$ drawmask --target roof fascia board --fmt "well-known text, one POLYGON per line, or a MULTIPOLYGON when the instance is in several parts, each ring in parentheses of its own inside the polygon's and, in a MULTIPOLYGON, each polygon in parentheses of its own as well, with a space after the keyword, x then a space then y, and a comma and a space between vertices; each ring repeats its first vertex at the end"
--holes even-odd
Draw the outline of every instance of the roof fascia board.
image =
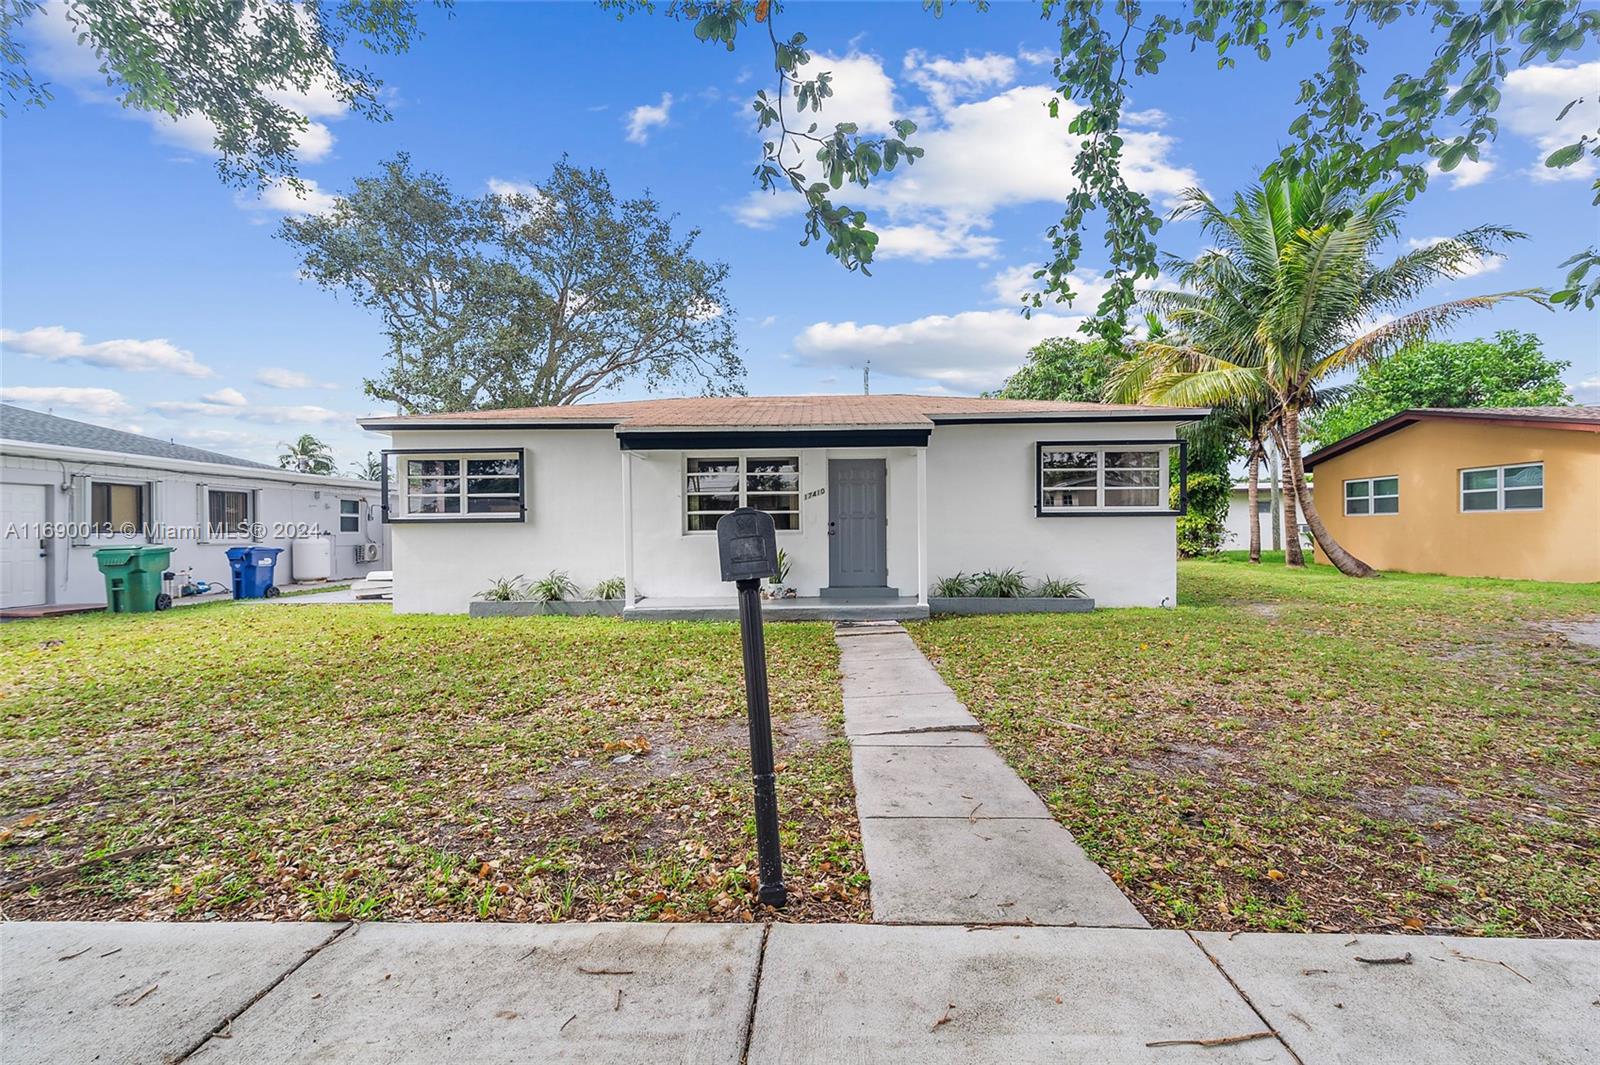
POLYGON ((329 488, 354 488, 375 491, 380 487, 376 481, 305 474, 294 471, 219 463, 209 463, 124 452, 103 451, 0 438, 0 456, 14 455, 47 458, 60 461, 72 460, 92 464, 148 469, 182 473, 199 473, 223 475, 236 479, 250 478, 329 488))

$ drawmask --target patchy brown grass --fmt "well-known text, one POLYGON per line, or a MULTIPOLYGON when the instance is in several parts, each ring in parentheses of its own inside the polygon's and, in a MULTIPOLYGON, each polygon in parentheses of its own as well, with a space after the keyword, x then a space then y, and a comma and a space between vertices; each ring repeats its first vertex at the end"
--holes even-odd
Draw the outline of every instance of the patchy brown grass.
POLYGON ((1302 573, 1226 560, 1181 564, 1179 609, 1048 616, 942 619, 913 627, 914 636, 985 725, 997 746, 1154 924, 1194 928, 1438 932, 1442 933, 1600 937, 1600 650, 1574 642, 1562 627, 1600 616, 1600 587, 1397 575, 1355 582, 1321 566, 1302 573))
MULTIPOLYGON (((645 625, 605 619, 489 619, 398 617, 369 606, 278 608, 222 603, 158 615, 77 617, 0 626, 0 901, 8 918, 110 919, 741 920, 763 915, 753 898, 754 844, 737 631, 733 625, 645 625), (52 870, 65 873, 51 883, 27 885, 52 870)), ((866 920, 869 911, 838 688, 836 649, 825 625, 783 625, 769 630, 790 920, 866 920)))

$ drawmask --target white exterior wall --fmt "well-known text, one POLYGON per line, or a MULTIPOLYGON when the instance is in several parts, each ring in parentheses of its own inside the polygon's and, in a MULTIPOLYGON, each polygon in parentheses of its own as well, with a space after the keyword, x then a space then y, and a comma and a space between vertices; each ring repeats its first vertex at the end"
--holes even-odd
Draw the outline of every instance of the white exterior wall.
MULTIPOLYGON (((1243 550, 1249 547, 1249 523, 1250 519, 1247 489, 1234 489, 1230 495, 1229 506, 1225 523, 1225 537, 1223 547, 1228 550, 1243 550)), ((1262 513, 1259 520, 1261 543, 1263 550, 1271 550, 1272 542, 1271 517, 1269 513, 1262 513)), ((1264 482, 1260 489, 1260 499, 1264 501, 1270 499, 1270 486, 1264 482)), ((1284 516, 1280 503, 1279 521, 1281 530, 1288 528, 1282 524, 1284 516)), ((1283 538, 1287 540, 1287 532, 1282 532, 1283 538)))
POLYGON ((732 587, 721 582, 714 532, 685 533, 685 458, 691 455, 800 455, 801 513, 800 530, 777 532, 777 542, 792 565, 788 580, 800 596, 815 596, 829 581, 828 502, 827 493, 829 458, 886 460, 887 549, 888 583, 903 595, 916 596, 916 448, 715 449, 709 448, 686 451, 632 452, 636 595, 663 597, 731 595, 732 587))
POLYGON ((499 577, 541 578, 553 570, 563 570, 583 589, 623 573, 621 469, 617 439, 612 430, 488 430, 395 432, 392 449, 525 449, 526 520, 522 522, 398 521, 390 525, 394 554, 394 610, 399 613, 465 613, 472 598, 499 577))
POLYGON ((174 548, 170 569, 193 569, 193 576, 230 586, 231 575, 225 552, 228 547, 253 545, 284 548, 275 568, 275 583, 286 584, 294 580, 290 537, 271 535, 275 528, 318 527, 331 533, 333 579, 350 579, 387 566, 390 557, 382 518, 380 488, 374 483, 342 479, 264 477, 246 467, 216 466, 205 470, 168 468, 161 460, 131 455, 122 457, 60 449, 60 457, 47 457, 32 445, 7 442, 0 454, 0 481, 43 486, 47 524, 61 526, 88 522, 87 491, 82 485, 96 481, 153 484, 151 521, 156 525, 194 531, 207 521, 200 502, 201 485, 259 492, 256 519, 270 532, 257 542, 246 538, 217 538, 205 543, 188 533, 148 539, 143 535, 90 536, 75 543, 70 536, 45 537, 47 603, 104 603, 104 584, 93 551, 106 546, 155 544, 174 548), (339 499, 362 500, 361 530, 354 533, 339 533, 339 499), (373 563, 355 563, 354 545, 367 542, 380 543, 380 559, 373 563))
MULTIPOLYGON (((803 596, 813 596, 828 583, 828 459, 884 458, 886 464, 888 582, 903 596, 918 596, 917 448, 715 448, 623 452, 611 429, 395 431, 393 450, 524 449, 526 457, 526 522, 430 521, 392 524, 396 612, 459 613, 497 577, 533 579, 563 569, 582 590, 625 572, 624 462, 631 463, 633 594, 659 598, 728 596, 732 589, 721 581, 714 533, 687 533, 683 527, 686 455, 799 455, 801 466, 801 529, 776 534, 792 565, 788 581, 803 596)), ((1169 515, 1040 517, 1035 514, 1037 441, 1171 440, 1174 426, 1144 422, 1002 425, 947 425, 934 428, 927 452, 928 580, 956 572, 1016 567, 1035 580, 1047 576, 1083 579, 1087 593, 1103 606, 1162 606, 1176 601, 1175 519, 1169 515)))
POLYGON ((1164 515, 1092 515, 1042 517, 1035 514, 1037 443, 1043 441, 1175 440, 1173 426, 1140 422, 938 426, 931 436, 928 457, 929 507, 929 582, 961 571, 1019 569, 1032 581, 1046 576, 1079 579, 1098 606, 1170 606, 1176 603, 1176 518, 1164 515))

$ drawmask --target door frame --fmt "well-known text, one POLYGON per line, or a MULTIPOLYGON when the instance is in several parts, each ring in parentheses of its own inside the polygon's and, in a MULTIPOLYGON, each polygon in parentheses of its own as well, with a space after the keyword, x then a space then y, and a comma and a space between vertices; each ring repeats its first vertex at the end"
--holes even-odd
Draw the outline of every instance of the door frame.
POLYGON ((828 534, 828 584, 824 592, 832 591, 838 594, 847 594, 854 591, 888 591, 888 494, 887 459, 883 457, 831 457, 827 457, 828 534), (840 584, 839 560, 842 552, 837 546, 839 542, 834 533, 834 524, 837 519, 835 509, 839 496, 835 479, 835 466, 839 463, 871 464, 878 468, 882 494, 878 531, 881 547, 882 568, 880 582, 872 584, 840 584))
MULTIPOLYGON (((42 578, 42 601, 35 604, 6 604, 14 607, 53 605, 56 601, 54 584, 55 562, 54 539, 43 535, 45 530, 41 529, 37 548, 42 578)), ((4 486, 36 490, 40 491, 42 503, 41 523, 48 526, 54 518, 55 497, 50 485, 16 480, 5 480, 4 486)))

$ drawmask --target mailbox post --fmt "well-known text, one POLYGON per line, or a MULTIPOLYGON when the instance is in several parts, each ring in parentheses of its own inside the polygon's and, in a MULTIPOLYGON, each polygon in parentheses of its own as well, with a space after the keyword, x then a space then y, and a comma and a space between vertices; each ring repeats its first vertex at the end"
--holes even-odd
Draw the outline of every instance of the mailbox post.
POLYGON ((766 904, 781 908, 786 902, 778 835, 778 821, 766 658, 759 595, 760 581, 777 574, 777 551, 774 524, 770 515, 744 506, 724 516, 716 523, 722 580, 737 583, 754 791, 759 872, 758 898, 766 904))

